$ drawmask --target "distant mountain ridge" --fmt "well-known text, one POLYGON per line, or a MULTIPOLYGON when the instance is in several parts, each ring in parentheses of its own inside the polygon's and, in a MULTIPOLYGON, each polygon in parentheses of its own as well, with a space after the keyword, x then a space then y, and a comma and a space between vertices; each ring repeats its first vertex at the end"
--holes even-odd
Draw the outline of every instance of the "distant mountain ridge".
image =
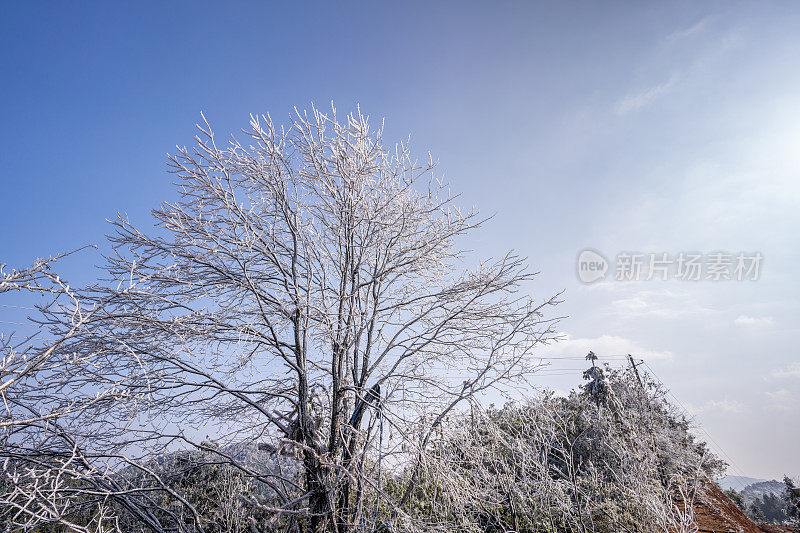
POLYGON ((738 492, 742 491, 752 484, 766 482, 771 480, 758 478, 754 478, 743 476, 734 476, 728 475, 718 480, 717 483, 723 490, 735 490, 738 492))
POLYGON ((760 498, 767 494, 770 494, 774 496, 782 496, 786 489, 786 485, 782 482, 775 480, 771 480, 769 481, 764 481, 751 484, 744 488, 745 489, 739 492, 746 498, 760 498))

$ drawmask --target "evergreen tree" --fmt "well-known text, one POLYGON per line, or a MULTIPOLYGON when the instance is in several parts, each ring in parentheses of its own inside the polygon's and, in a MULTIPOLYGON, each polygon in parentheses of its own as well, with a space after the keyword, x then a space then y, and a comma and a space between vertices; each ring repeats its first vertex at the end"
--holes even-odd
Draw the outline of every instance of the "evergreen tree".
POLYGON ((787 506, 787 516, 795 521, 800 521, 800 490, 788 476, 785 476, 783 480, 786 486, 784 496, 787 506))
POLYGON ((602 369, 595 364, 598 357, 590 350, 585 359, 591 361, 592 366, 583 373, 583 379, 588 381, 583 386, 583 390, 596 405, 604 404, 607 398, 608 388, 605 376, 602 369))

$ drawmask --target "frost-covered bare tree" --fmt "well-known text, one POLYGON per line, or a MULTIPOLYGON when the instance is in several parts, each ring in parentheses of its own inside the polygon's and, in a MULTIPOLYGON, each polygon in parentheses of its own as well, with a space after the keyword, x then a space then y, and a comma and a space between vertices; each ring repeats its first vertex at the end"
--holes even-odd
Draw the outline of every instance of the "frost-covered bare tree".
MULTIPOLYGON (((87 522, 106 527, 195 530, 213 527, 184 493, 174 471, 167 472, 151 459, 189 448, 209 467, 227 465, 262 489, 238 499, 250 510, 249 527, 321 532, 374 528, 377 505, 394 507, 396 521, 410 503, 431 439, 447 415, 482 392, 527 378, 536 367, 532 348, 554 337, 553 320, 543 313, 557 298, 535 301, 526 293, 532 276, 524 260, 512 254, 470 268, 461 241, 483 222, 475 212, 461 213, 444 183, 433 174, 434 163, 413 160, 406 144, 388 148, 360 111, 344 118, 314 110, 296 113, 287 128, 276 126, 269 117, 253 118, 245 140, 220 144, 206 122, 200 126, 195 149, 181 149, 169 159, 180 197, 155 209, 156 231, 143 231, 122 217, 115 221, 104 281, 80 292, 80 302, 92 309, 79 330, 54 347, 54 353, 76 362, 69 380, 46 372, 39 375, 43 383, 55 379, 44 398, 85 402, 101 389, 114 391, 113 397, 59 417, 58 463, 42 466, 60 481, 25 487, 25 474, 17 469, 17 484, 30 496, 46 484, 49 494, 72 494, 78 486, 87 522), (380 483, 398 479, 387 472, 403 464, 409 474, 401 491, 386 491, 380 483), (260 455, 235 453, 241 443, 259 444, 260 455)), ((71 330, 67 309, 47 309, 42 320, 55 336, 71 330)), ((41 436, 42 428, 30 429, 26 437, 41 436)))
MULTIPOLYGON (((69 253, 43 260, 37 260, 28 268, 0 272, 0 293, 5 296, 15 293, 17 300, 37 307, 11 306, 36 312, 23 325, 35 327, 33 334, 18 336, 14 333, 0 332, 0 367, 2 411, 0 415, 0 462, 2 466, 0 481, 0 525, 5 530, 31 530, 54 525, 73 531, 104 531, 112 524, 119 524, 119 509, 124 508, 128 514, 151 526, 159 524, 145 502, 113 475, 113 469, 125 460, 113 459, 114 447, 110 446, 100 453, 91 450, 85 443, 95 440, 95 450, 101 449, 119 435, 112 422, 120 419, 117 406, 143 399, 135 396, 136 387, 130 387, 129 376, 105 372, 116 365, 105 358, 110 354, 102 349, 71 349, 89 335, 102 338, 102 331, 90 331, 108 300, 86 298, 54 271, 54 264, 69 253)), ((136 285, 130 285, 113 296, 123 297, 136 285)))

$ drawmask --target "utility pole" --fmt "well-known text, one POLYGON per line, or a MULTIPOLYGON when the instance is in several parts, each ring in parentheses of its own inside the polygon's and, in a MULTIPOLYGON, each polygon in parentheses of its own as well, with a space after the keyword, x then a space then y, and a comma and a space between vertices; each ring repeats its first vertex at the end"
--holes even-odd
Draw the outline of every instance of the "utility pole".
MULTIPOLYGON (((637 367, 645 362, 641 359, 639 363, 635 363, 631 354, 627 354, 628 360, 640 386, 642 396, 642 400, 646 403, 649 416, 647 418, 645 422, 647 424, 650 441, 651 452, 656 453, 657 447, 655 437, 655 433, 653 430, 653 408, 642 380, 637 367)), ((663 465, 659 462, 658 466, 657 466, 659 474, 663 479, 665 477, 663 465)))
POLYGON ((640 360, 640 363, 635 363, 633 358, 632 358, 631 354, 627 354, 628 359, 630 363, 631 367, 634 372, 641 389, 643 401, 647 402, 647 407, 652 417, 652 405, 648 397, 647 392, 645 388, 637 367, 640 365, 644 364, 644 360, 640 360))
POLYGON ((635 374, 638 381, 643 392, 645 392, 645 388, 639 373, 637 366, 644 364, 643 360, 638 363, 635 363, 631 355, 632 354, 627 354, 631 367, 635 374))

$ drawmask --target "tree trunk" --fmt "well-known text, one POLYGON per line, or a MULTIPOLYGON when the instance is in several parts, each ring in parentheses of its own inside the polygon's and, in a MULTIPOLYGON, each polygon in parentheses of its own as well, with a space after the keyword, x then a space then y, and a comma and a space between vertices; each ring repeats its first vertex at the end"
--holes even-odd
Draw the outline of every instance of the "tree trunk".
POLYGON ((322 465, 313 457, 306 453, 305 465, 306 477, 306 488, 311 494, 309 498, 309 508, 308 533, 325 533, 328 529, 328 524, 330 523, 331 511, 328 501, 328 497, 323 480, 324 474, 322 465))

